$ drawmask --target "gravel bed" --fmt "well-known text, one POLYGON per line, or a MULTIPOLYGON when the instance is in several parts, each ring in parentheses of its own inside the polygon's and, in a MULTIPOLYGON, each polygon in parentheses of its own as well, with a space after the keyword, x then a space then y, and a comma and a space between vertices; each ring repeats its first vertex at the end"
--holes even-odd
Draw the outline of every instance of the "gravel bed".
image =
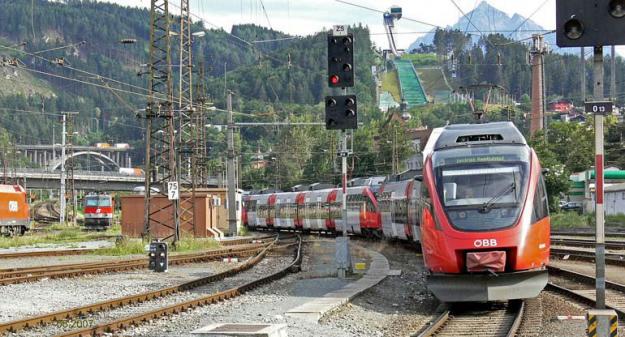
POLYGON ((557 316, 567 315, 578 316, 584 316, 587 308, 560 295, 552 293, 547 291, 543 291, 540 296, 543 311, 541 336, 550 337, 559 337, 568 336, 566 337, 586 336, 586 324, 585 320, 558 320, 557 316))
MULTIPOLYGON (((567 260, 557 259, 557 260, 552 257, 549 264, 555 267, 571 270, 580 273, 590 276, 595 277, 595 264, 590 262, 579 261, 573 260, 567 260)), ((618 283, 625 284, 625 267, 612 265, 606 265, 606 279, 610 281, 618 283)))
POLYGON ((104 239, 102 240, 81 241, 77 242, 53 243, 39 243, 35 245, 20 246, 16 247, 6 248, 0 248, 0 253, 7 253, 24 252, 39 251, 60 250, 81 248, 88 249, 94 249, 114 246, 115 243, 114 240, 104 239))
POLYGON ((179 266, 170 266, 168 272, 156 274, 146 269, 117 273, 90 275, 73 278, 44 280, 32 283, 26 283, 4 286, 0 287, 0 316, 0 321, 10 321, 31 316, 60 310, 152 290, 174 285, 197 278, 217 273, 231 268, 237 265, 236 263, 210 262, 199 264, 191 264, 179 266))
MULTIPOLYGON (((229 289, 248 282, 259 277, 267 275, 287 266, 291 262, 291 257, 286 258, 266 258, 251 269, 238 274, 232 277, 187 291, 174 294, 173 295, 134 305, 123 307, 109 311, 100 312, 90 316, 82 320, 73 320, 75 321, 88 323, 89 326, 156 309, 166 306, 198 298, 208 294, 229 289)), ((64 331, 68 331, 73 330, 64 327, 60 324, 53 324, 46 326, 24 331, 20 331, 18 335, 7 335, 14 336, 26 337, 35 336, 50 336, 58 334, 64 331)), ((227 267, 235 266, 232 264, 227 267)))
POLYGON ((426 290, 424 265, 421 257, 415 248, 408 249, 397 243, 377 242, 372 244, 367 244, 367 248, 380 252, 388 259, 391 269, 398 269, 402 271, 401 276, 389 276, 378 285, 364 292, 348 305, 322 320, 323 325, 335 326, 352 333, 356 336, 376 336, 393 337, 408 336, 416 332, 434 317, 434 312, 440 303, 426 290))
MULTIPOLYGON (((351 303, 323 318, 320 323, 306 321, 286 316, 286 311, 322 294, 342 287, 347 281, 329 277, 327 272, 333 268, 333 256, 334 242, 329 239, 321 239, 305 246, 305 252, 301 273, 292 274, 234 299, 154 321, 149 324, 133 328, 119 334, 121 336, 139 336, 143 337, 164 336, 180 336, 191 337, 191 331, 212 323, 277 323, 288 324, 288 336, 307 337, 344 337, 407 336, 414 332, 431 319, 433 310, 439 305, 425 290, 421 258, 414 252, 395 245, 376 242, 357 243, 380 252, 387 256, 393 269, 402 269, 402 276, 391 276, 375 287, 363 293, 351 303)), ((354 260, 365 259, 361 251, 353 251, 354 260)))
POLYGON ((86 263, 113 261, 122 260, 141 257, 146 258, 147 254, 141 255, 110 256, 88 254, 83 254, 79 255, 49 256, 16 258, 4 259, 0 259, 0 269, 13 268, 48 266, 63 264, 86 263))

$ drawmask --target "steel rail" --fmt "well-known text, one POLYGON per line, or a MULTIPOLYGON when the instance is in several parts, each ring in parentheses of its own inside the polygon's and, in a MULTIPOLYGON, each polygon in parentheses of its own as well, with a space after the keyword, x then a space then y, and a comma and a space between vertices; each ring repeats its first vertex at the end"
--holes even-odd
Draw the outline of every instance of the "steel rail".
MULTIPOLYGON (((551 232, 551 236, 575 236, 588 237, 592 237, 596 236, 594 231, 590 232, 585 232, 565 231, 554 231, 556 232, 551 232)), ((625 238, 625 232, 606 232, 605 235, 606 237, 625 238)))
POLYGON ((156 290, 99 302, 87 305, 35 316, 4 323, 0 323, 0 332, 16 332, 23 329, 37 326, 41 326, 52 322, 70 319, 95 313, 110 310, 167 296, 183 291, 189 290, 213 282, 232 276, 240 272, 251 268, 263 259, 272 247, 274 243, 272 243, 263 249, 253 258, 239 266, 232 268, 220 273, 200 278, 177 285, 156 290))
MULTIPOLYGON (((129 270, 147 268, 148 264, 146 257, 137 259, 122 261, 117 261, 113 264, 109 261, 104 263, 80 264, 68 267, 67 269, 63 270, 64 265, 59 268, 45 268, 38 267, 33 270, 29 270, 11 271, 0 275, 0 285, 5 285, 36 281, 44 278, 49 279, 73 277, 90 274, 96 274, 129 270)), ((176 265, 209 261, 234 255, 241 256, 247 256, 252 255, 264 248, 265 245, 257 245, 253 246, 247 245, 239 248, 235 247, 190 254, 172 256, 169 260, 169 265, 176 265)))
MULTIPOLYGON (((558 245, 576 247, 591 248, 595 248, 597 242, 590 240, 579 239, 559 238, 555 238, 551 237, 551 245, 557 244, 558 245)), ((605 249, 624 250, 625 248, 625 241, 605 241, 605 249)))
MULTIPOLYGON (((577 260, 589 262, 595 262, 595 251, 587 251, 550 247, 550 255, 555 256, 567 256, 568 254, 568 259, 573 260, 577 260)), ((625 266, 625 258, 620 254, 615 254, 605 253, 605 263, 609 265, 625 266)))
MULTIPOLYGON (((549 274, 555 276, 560 276, 586 284, 593 289, 595 285, 595 278, 591 276, 566 269, 550 266, 548 266, 549 274)), ((585 295, 550 281, 547 285, 546 289, 551 291, 556 292, 575 299, 576 300, 594 307, 596 303, 594 298, 585 295)), ((605 282, 606 288, 618 292, 621 297, 625 298, 625 285, 607 280, 605 282)), ((623 308, 619 308, 612 305, 606 304, 606 308, 615 310, 620 319, 625 319, 625 311, 623 308)))
MULTIPOLYGON (((438 316, 416 336, 421 337, 432 337, 441 334, 449 335, 450 331, 445 331, 449 329, 453 331, 454 327, 449 327, 449 323, 457 318, 465 320, 470 317, 471 322, 464 322, 461 328, 469 331, 473 328, 485 325, 484 319, 489 315, 465 313, 455 312, 453 308, 444 311, 438 316)), ((512 337, 516 336, 520 327, 525 311, 525 302, 521 300, 513 300, 508 302, 508 306, 504 309, 494 310, 490 313, 496 313, 500 311, 505 311, 503 317, 494 317, 501 322, 495 323, 505 327, 505 337, 512 337), (514 315, 511 323, 508 318, 510 317, 509 311, 514 315)))
POLYGON ((64 249, 62 250, 43 250, 39 251, 19 252, 4 253, 0 253, 0 259, 19 258, 50 256, 80 255, 81 254, 91 253, 95 251, 95 249, 64 249))
MULTIPOLYGON (((297 249, 293 261, 286 267, 276 272, 230 289, 203 296, 199 298, 167 306, 146 312, 125 317, 109 322, 96 325, 92 327, 76 330, 58 335, 55 337, 76 337, 97 336, 121 330, 131 326, 137 326, 154 319, 158 319, 168 315, 176 314, 188 310, 198 307, 215 303, 241 295, 255 288, 272 281, 281 278, 294 270, 298 270, 302 260, 301 249, 302 246, 301 237, 298 237, 297 249)), ((252 258, 257 259, 258 257, 252 258)))

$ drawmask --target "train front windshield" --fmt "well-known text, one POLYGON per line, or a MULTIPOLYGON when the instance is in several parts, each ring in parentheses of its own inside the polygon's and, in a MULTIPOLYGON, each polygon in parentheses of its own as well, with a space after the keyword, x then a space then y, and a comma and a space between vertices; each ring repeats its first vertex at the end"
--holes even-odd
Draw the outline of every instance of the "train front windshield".
POLYGON ((527 188, 530 152, 526 146, 518 146, 501 145, 495 146, 449 149, 436 152, 433 156, 433 164, 436 177, 437 191, 449 220, 455 228, 467 231, 485 231, 504 228, 512 226, 518 219, 527 188))
POLYGON ((85 206, 88 207, 104 207, 111 206, 111 199, 108 197, 93 196, 93 197, 88 196, 85 200, 85 206))

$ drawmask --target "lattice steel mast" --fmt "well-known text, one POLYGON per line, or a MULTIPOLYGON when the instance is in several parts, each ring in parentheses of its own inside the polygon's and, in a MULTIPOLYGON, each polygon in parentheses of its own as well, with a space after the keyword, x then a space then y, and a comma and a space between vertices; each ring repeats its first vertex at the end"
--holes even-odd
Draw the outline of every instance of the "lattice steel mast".
POLYGON ((178 117, 179 165, 185 168, 181 172, 181 191, 185 193, 181 196, 180 209, 180 225, 184 228, 192 228, 194 235, 195 233, 196 216, 195 211, 196 175, 195 137, 196 130, 195 123, 195 111, 193 99, 193 77, 191 20, 190 15, 189 0, 181 0, 180 5, 181 10, 180 21, 180 56, 179 99, 178 104, 179 110, 178 117))
POLYGON ((67 144, 66 142, 68 158, 66 164, 66 178, 68 182, 69 198, 68 198, 71 203, 70 210, 70 214, 68 218, 74 226, 76 225, 77 207, 77 196, 75 186, 74 172, 75 168, 74 149, 75 134, 74 131, 74 118, 75 114, 68 113, 66 123, 66 133, 67 144))
POLYGON ((145 188, 144 221, 144 237, 149 239, 152 235, 150 231, 159 225, 173 230, 173 234, 162 239, 173 238, 174 244, 179 240, 179 200, 172 200, 164 206, 154 205, 153 194, 167 195, 168 183, 178 183, 178 176, 175 158, 176 154, 174 133, 173 88, 171 65, 170 16, 167 0, 151 0, 150 42, 149 57, 148 99, 145 112, 146 124, 145 188))

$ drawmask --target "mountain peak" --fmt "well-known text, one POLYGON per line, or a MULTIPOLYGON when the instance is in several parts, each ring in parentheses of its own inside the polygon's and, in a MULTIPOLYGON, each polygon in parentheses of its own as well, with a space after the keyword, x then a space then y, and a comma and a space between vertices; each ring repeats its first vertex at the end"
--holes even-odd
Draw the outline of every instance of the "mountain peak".
POLYGON ((477 7, 476 7, 472 10, 477 10, 479 11, 487 9, 494 9, 498 11, 500 11, 494 7, 487 2, 486 0, 482 0, 477 7))
MULTIPOLYGON (((539 31, 545 29, 531 20, 527 20, 522 16, 516 13, 511 16, 493 6, 487 0, 482 0, 476 7, 459 18, 455 24, 448 28, 463 31, 480 31, 485 34, 494 33, 505 31, 515 31, 513 34, 503 34, 512 39, 522 39, 531 36, 529 32, 516 31, 522 25, 523 30, 539 31)), ((432 44, 434 36, 434 31, 433 31, 421 37, 411 44, 408 50, 418 48, 420 44, 432 44)), ((476 43, 479 39, 481 34, 472 34, 473 43, 476 43)))

